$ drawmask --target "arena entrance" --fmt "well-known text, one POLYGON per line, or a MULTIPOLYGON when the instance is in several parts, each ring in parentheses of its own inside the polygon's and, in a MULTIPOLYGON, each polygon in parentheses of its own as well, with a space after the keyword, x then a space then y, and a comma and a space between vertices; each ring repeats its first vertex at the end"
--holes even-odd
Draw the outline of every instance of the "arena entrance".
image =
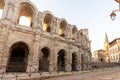
POLYGON ((58 58, 57 63, 58 71, 65 71, 65 51, 64 50, 60 50, 58 53, 58 58))
POLYGON ((29 52, 28 47, 23 43, 17 43, 13 45, 10 50, 10 55, 6 70, 6 72, 26 72, 28 60, 28 56, 29 52))
POLYGON ((77 71, 77 57, 76 53, 72 53, 72 71, 77 71))
POLYGON ((49 58, 50 52, 48 48, 44 47, 45 48, 42 48, 39 61, 39 71, 46 72, 50 71, 49 70, 49 65, 50 59, 49 58))

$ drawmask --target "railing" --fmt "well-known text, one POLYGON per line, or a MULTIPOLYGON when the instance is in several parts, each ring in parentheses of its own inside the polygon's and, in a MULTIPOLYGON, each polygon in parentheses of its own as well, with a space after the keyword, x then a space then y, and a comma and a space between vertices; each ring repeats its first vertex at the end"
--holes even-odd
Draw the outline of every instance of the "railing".
POLYGON ((7 72, 25 72, 26 70, 27 65, 24 60, 24 58, 20 57, 14 57, 10 58, 10 61, 7 66, 6 71, 7 72))
POLYGON ((92 65, 92 69, 99 69, 106 68, 110 68, 118 66, 120 66, 120 63, 113 63, 101 62, 93 62, 92 65))
MULTIPOLYGON (((27 67, 30 69, 26 72, 27 71, 23 72, 16 72, 18 71, 14 72, 10 72, 12 71, 7 72, 5 71, 6 67, 7 66, 0 66, 0 80, 17 80, 21 78, 27 77, 28 80, 32 78, 36 78, 34 77, 36 76, 40 78, 43 74, 43 72, 39 71, 37 67, 34 67, 34 65, 28 65, 27 67)), ((93 70, 96 69, 109 68, 111 67, 120 66, 120 63, 112 63, 98 62, 94 62, 92 63, 83 63, 88 67, 90 65, 91 65, 93 70)), ((17 65, 15 68, 18 67, 17 65)), ((23 67, 19 68, 22 69, 22 68, 23 67)), ((50 72, 47 73, 50 74, 50 72)))
POLYGON ((14 63, 13 64, 9 64, 7 67, 6 72, 25 72, 26 71, 26 67, 25 63, 16 63, 18 64, 14 63))
MULTIPOLYGON (((28 72, 24 71, 26 72, 19 72, 19 71, 23 68, 21 67, 21 69, 19 67, 18 69, 18 73, 17 71, 16 68, 21 65, 19 65, 14 67, 13 68, 8 70, 10 71, 8 72, 5 71, 6 67, 7 66, 0 66, 0 80, 24 80, 25 77, 25 80, 28 80, 26 79, 30 80, 32 80, 30 79, 35 77, 30 77, 33 75, 31 74, 36 74, 40 76, 42 74, 37 70, 39 69, 33 68, 35 67, 31 65, 27 66, 29 67, 29 71, 28 72), (16 71, 15 71, 11 70, 13 69, 16 70, 16 71), (21 79, 22 78, 24 79, 21 79), (15 69, 14 69, 14 68, 15 68, 15 69)), ((11 66, 10 65, 10 67, 11 67, 11 66)), ((34 80, 35 79, 33 79, 33 80, 34 80)))
POLYGON ((12 62, 24 62, 24 57, 11 57, 10 60, 12 62))

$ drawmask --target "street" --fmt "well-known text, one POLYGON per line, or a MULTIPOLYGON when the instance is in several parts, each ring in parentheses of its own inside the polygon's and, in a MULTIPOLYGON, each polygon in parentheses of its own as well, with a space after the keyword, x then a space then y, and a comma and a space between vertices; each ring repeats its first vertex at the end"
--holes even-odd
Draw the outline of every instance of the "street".
POLYGON ((79 74, 75 74, 66 76, 54 77, 55 78, 44 79, 47 80, 120 80, 120 68, 112 68, 112 69, 98 70, 90 72, 83 73, 79 74))

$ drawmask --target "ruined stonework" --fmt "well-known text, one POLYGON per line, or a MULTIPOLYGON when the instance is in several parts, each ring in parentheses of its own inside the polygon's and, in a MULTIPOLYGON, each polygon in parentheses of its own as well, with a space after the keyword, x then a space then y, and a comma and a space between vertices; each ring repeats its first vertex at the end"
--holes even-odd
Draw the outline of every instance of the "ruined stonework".
POLYGON ((90 69, 91 57, 91 46, 88 35, 88 29, 84 29, 78 30, 76 26, 70 24, 63 18, 60 19, 54 16, 51 12, 47 11, 42 12, 38 11, 38 10, 35 5, 28 0, 0 0, 0 7, 2 15, 0 18, 0 66, 3 66, 5 72, 27 72, 31 71, 44 72, 51 72, 49 73, 56 72, 64 71, 66 72, 75 71, 79 71, 83 69, 90 69), (24 21, 29 20, 25 24, 20 21, 24 21), (21 19, 23 18, 24 20, 21 19), (31 68, 32 65, 32 70, 31 68))

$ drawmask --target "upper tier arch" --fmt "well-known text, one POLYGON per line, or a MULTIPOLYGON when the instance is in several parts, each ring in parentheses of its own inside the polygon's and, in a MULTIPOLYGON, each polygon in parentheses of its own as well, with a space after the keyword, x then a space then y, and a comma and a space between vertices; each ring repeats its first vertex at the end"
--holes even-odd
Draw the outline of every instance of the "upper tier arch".
POLYGON ((62 17, 59 21, 59 34, 62 38, 63 37, 67 38, 68 36, 68 22, 63 18, 62 17))
POLYGON ((38 10, 34 4, 28 0, 18 0, 17 2, 16 0, 15 7, 14 15, 13 18, 14 16, 13 21, 18 24, 19 24, 20 17, 24 16, 30 20, 29 23, 30 21, 30 25, 29 26, 31 27, 35 27, 37 20, 35 20, 39 17, 37 17, 39 12, 38 11, 38 10))
POLYGON ((53 33, 55 28, 54 25, 54 17, 53 13, 52 13, 49 11, 44 11, 42 15, 43 16, 42 20, 42 24, 43 30, 48 32, 53 33))

